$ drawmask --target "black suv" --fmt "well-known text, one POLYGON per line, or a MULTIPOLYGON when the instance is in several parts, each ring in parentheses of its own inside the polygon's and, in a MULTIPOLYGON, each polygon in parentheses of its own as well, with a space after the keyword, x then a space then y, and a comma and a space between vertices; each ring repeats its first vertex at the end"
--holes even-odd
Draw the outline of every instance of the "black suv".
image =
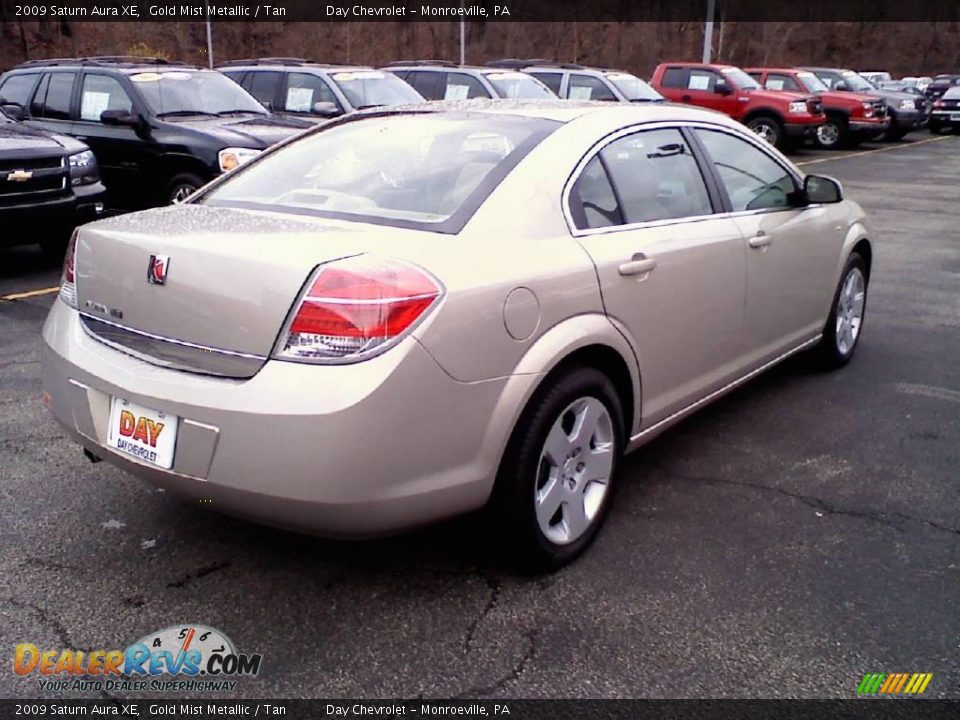
POLYGON ((411 87, 392 74, 366 66, 355 66, 323 64, 300 58, 262 58, 250 60, 235 60, 220 65, 216 68, 238 83, 269 110, 286 117, 321 120, 357 110, 373 107, 421 103, 425 99, 411 87))
POLYGON ((544 60, 505 59, 487 62, 488 67, 520 70, 538 79, 560 97, 566 99, 593 100, 617 102, 658 102, 665 101, 662 95, 644 81, 631 74, 620 70, 586 66, 573 63, 554 63, 544 60))
POLYGON ((128 210, 179 202, 214 177, 245 162, 269 146, 311 125, 272 117, 253 97, 221 73, 184 64, 144 58, 101 57, 97 58, 45 60, 24 63, 0 76, 0 102, 19 106, 18 117, 29 126, 69 135, 85 141, 95 153, 112 205, 128 210))
POLYGON ((472 98, 549 99, 555 99, 556 95, 545 85, 531 76, 512 69, 503 69, 487 67, 461 66, 445 61, 422 60, 389 63, 384 68, 409 84, 427 100, 460 100, 472 98))
POLYGON ((105 188, 101 183, 95 158, 87 146, 72 138, 26 127, 14 121, 0 110, 0 224, 3 228, 0 238, 0 245, 9 246, 39 242, 44 251, 52 255, 62 255, 70 231, 77 225, 96 218, 104 211, 105 188))

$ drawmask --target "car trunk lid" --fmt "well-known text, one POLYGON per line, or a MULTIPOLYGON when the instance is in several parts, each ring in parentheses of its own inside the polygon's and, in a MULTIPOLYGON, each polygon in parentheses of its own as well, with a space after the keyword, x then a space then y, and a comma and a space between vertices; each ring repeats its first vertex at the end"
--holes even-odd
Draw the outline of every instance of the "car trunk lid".
POLYGON ((112 218, 82 228, 78 237, 76 263, 78 306, 85 329, 103 342, 152 363, 188 371, 238 378, 253 377, 269 356, 284 323, 313 268, 324 262, 396 245, 395 234, 407 231, 244 210, 190 205, 112 218))

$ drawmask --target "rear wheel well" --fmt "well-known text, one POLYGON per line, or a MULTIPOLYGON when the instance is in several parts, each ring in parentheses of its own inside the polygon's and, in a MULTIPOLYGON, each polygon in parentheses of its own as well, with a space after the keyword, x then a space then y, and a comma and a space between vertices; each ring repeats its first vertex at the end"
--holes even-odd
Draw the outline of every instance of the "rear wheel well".
POLYGON ((637 393, 627 364, 619 352, 606 345, 596 344, 577 349, 565 357, 550 371, 541 383, 541 387, 549 387, 549 382, 575 366, 594 368, 608 377, 613 384, 620 400, 623 412, 624 444, 628 441, 632 431, 637 393))
POLYGON ((872 247, 869 241, 865 238, 859 240, 852 250, 853 253, 857 253, 863 258, 867 279, 869 282, 872 264, 872 247))

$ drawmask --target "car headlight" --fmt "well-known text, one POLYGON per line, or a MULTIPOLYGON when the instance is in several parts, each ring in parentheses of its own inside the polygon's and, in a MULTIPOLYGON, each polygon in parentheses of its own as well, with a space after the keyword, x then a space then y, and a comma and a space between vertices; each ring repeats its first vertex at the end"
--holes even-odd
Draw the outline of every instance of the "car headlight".
POLYGON ((807 105, 805 101, 794 101, 789 104, 789 113, 806 113, 808 110, 807 105))
POLYGON ((915 101, 911 99, 900 100, 899 106, 901 110, 911 110, 916 109, 915 101))
POLYGON ((99 169, 93 152, 89 150, 85 150, 69 156, 69 166, 72 186, 93 184, 100 180, 99 169))
POLYGON ((251 160, 260 154, 263 150, 248 148, 228 148, 221 150, 218 154, 219 169, 223 172, 228 172, 251 160))

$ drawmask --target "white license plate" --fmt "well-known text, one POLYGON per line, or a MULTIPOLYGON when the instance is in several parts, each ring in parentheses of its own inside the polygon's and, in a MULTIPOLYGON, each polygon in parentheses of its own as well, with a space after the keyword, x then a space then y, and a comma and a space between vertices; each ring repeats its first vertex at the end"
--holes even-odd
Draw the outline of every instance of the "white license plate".
POLYGON ((956 121, 960 121, 960 112, 950 113, 950 120, 955 122, 956 121))
POLYGON ((172 468, 179 417, 133 403, 122 398, 113 397, 111 407, 107 442, 110 447, 140 460, 145 463, 166 469, 172 468))

